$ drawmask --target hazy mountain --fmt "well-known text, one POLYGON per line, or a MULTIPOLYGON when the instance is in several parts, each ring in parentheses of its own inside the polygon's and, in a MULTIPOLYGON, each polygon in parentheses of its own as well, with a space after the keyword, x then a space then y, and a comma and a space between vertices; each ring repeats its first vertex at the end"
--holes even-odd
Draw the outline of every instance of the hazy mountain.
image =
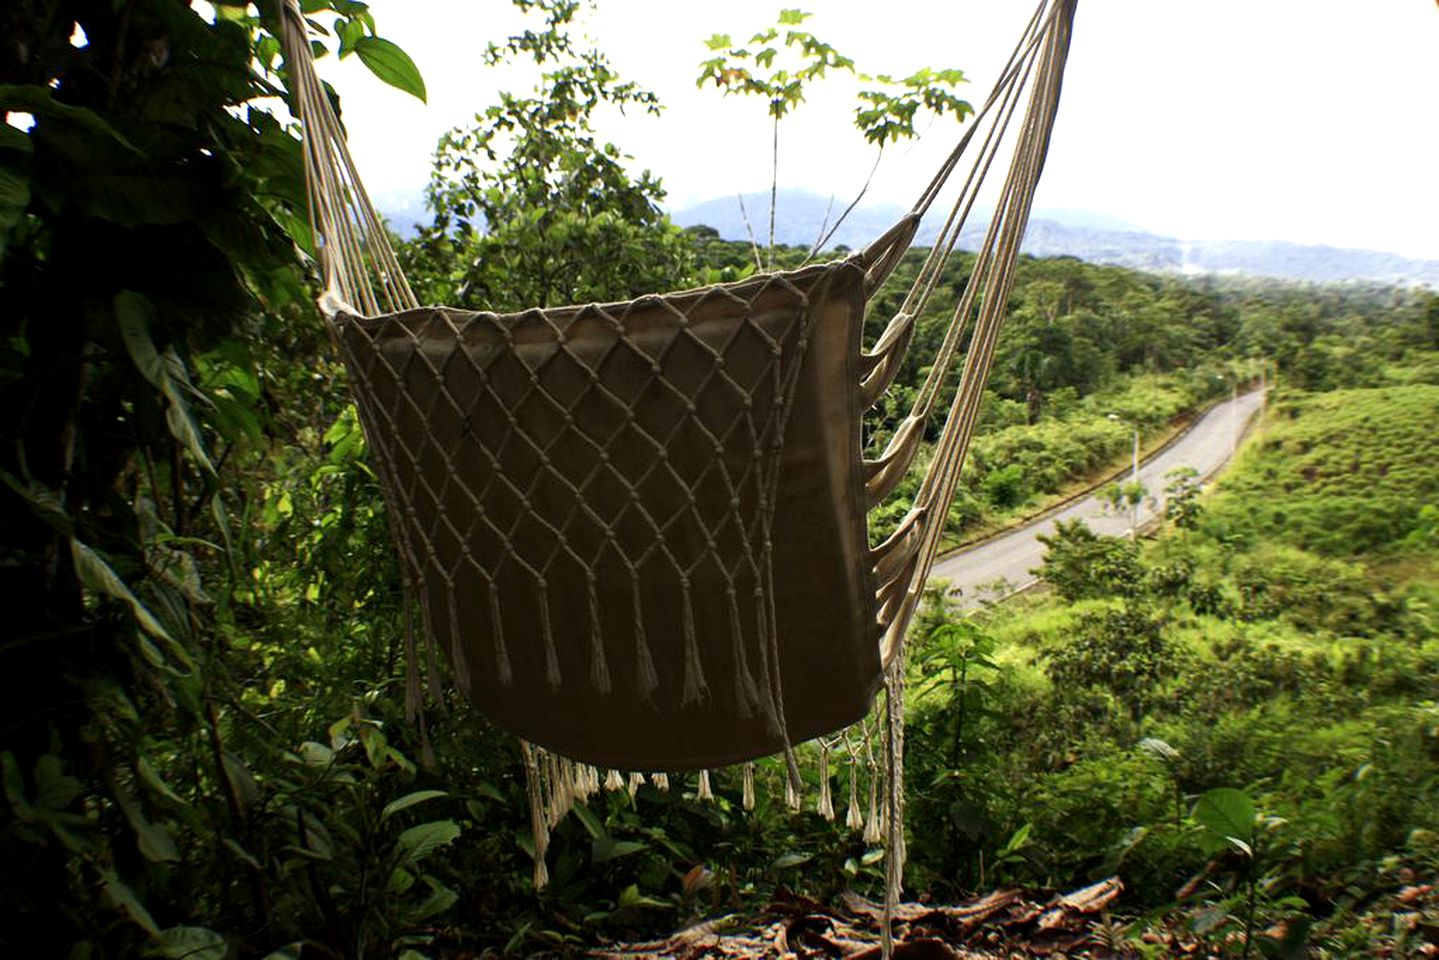
MULTIPOLYGON (((1188 241, 1154 234, 1115 218, 1078 210, 1035 210, 1025 239, 1024 252, 1037 256, 1072 256, 1088 261, 1151 271, 1191 273, 1237 273, 1319 282, 1366 280, 1439 286, 1439 261, 1411 259, 1388 253, 1277 241, 1188 241)), ((785 244, 813 244, 828 214, 836 217, 843 208, 837 200, 833 209, 828 198, 800 191, 780 191, 777 207, 776 239, 785 244)), ((671 212, 674 222, 683 226, 703 224, 716 229, 724 239, 746 239, 746 227, 735 197, 719 198, 671 212)), ((857 248, 873 240, 904 213, 899 207, 867 206, 854 210, 829 243, 857 248)), ((754 234, 762 245, 768 232, 768 194, 746 194, 744 200, 754 234)), ((972 249, 979 241, 989 212, 976 210, 961 240, 961 247, 972 249)), ((935 230, 921 231, 920 244, 932 240, 935 230)))
MULTIPOLYGON (((1037 256, 1072 256, 1088 261, 1150 271, 1194 274, 1235 273, 1318 282, 1361 280, 1439 286, 1439 261, 1412 259, 1389 253, 1278 241, 1189 241, 1150 233, 1133 224, 1101 214, 1071 209, 1039 209, 1034 212, 1024 243, 1024 252, 1037 256)), ((778 197, 775 239, 784 244, 813 244, 847 203, 803 191, 781 190, 778 197)), ((734 195, 670 211, 673 221, 681 226, 708 225, 726 239, 746 240, 745 219, 734 195)), ((829 241, 828 246, 864 247, 891 225, 905 212, 897 206, 863 205, 854 210, 829 241)), ((402 236, 413 236, 413 223, 427 219, 418 195, 413 202, 399 200, 381 212, 402 236)), ((743 197, 752 231, 759 244, 767 243, 769 194, 756 192, 743 197)), ((976 209, 961 240, 961 247, 972 250, 979 242, 990 211, 976 209)), ((931 243, 938 227, 922 230, 917 242, 931 243)))

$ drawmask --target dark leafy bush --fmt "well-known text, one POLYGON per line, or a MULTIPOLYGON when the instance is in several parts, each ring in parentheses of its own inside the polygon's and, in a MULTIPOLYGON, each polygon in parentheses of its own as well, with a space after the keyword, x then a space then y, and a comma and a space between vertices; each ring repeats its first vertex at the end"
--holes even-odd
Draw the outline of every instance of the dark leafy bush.
POLYGON ((1038 536, 1047 551, 1041 567, 1035 572, 1067 600, 1075 601, 1083 599, 1133 595, 1144 586, 1145 574, 1140 562, 1138 545, 1134 541, 1095 534, 1082 520, 1057 522, 1054 534, 1038 536))

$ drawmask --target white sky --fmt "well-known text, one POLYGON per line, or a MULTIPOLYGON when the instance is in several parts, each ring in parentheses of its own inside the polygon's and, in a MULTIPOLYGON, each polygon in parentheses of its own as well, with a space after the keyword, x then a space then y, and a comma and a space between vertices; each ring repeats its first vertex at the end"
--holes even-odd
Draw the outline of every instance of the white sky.
MULTIPOLYGON (((1439 4, 1424 0, 1081 0, 1058 125, 1036 204, 1104 214, 1183 239, 1272 239, 1367 248, 1439 260, 1439 4)), ((769 187, 769 130, 762 102, 694 86, 706 38, 717 31, 744 40, 797 0, 599 0, 584 29, 623 75, 656 92, 667 107, 661 118, 608 116, 600 132, 664 180, 672 207, 769 187)), ((429 106, 373 80, 355 58, 322 61, 319 69, 339 90, 357 163, 381 206, 393 211, 420 194, 437 137, 492 102, 497 88, 528 92, 527 76, 484 68, 480 52, 525 22, 505 0, 371 0, 381 33, 407 49, 425 75, 429 106)), ((869 71, 905 74, 920 66, 961 68, 971 80, 965 96, 979 104, 1032 9, 1032 0, 810 0, 808 28, 869 71)), ((809 101, 781 127, 780 185, 849 198, 862 182, 874 157, 850 124, 854 85, 836 78, 814 87, 809 101)), ((890 148, 870 194, 879 202, 909 205, 960 128, 943 121, 914 148, 890 148)))

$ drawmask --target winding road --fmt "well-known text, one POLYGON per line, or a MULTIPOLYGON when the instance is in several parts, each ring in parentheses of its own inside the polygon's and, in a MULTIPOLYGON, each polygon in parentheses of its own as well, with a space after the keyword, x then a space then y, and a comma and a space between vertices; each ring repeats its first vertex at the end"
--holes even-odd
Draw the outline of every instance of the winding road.
MULTIPOLYGON (((1115 536, 1127 535, 1135 518, 1129 509, 1117 513, 1095 494, 1086 495, 1031 523, 950 554, 935 563, 930 577, 947 580, 961 607, 972 608, 1030 587, 1038 578, 1030 571, 1040 566, 1046 548, 1036 538, 1053 531, 1058 522, 1082 519, 1096 533, 1115 536)), ((1138 523, 1141 528, 1162 513, 1167 472, 1185 466, 1194 468, 1201 478, 1208 479, 1228 462, 1243 434, 1263 404, 1264 390, 1255 390, 1219 404, 1202 416, 1188 431, 1140 465, 1140 481, 1150 493, 1139 509, 1138 523)), ((1130 479, 1127 470, 1122 479, 1130 479)))

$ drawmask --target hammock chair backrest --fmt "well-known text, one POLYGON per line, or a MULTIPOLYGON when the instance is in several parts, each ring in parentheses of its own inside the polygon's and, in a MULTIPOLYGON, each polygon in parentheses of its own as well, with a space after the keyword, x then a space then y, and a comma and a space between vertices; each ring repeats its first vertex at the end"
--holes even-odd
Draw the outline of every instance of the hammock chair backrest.
POLYGON ((584 763, 637 770, 695 770, 786 751, 795 784, 792 744, 846 726, 866 714, 882 681, 889 687, 890 824, 898 823, 899 696, 904 633, 920 600, 974 426, 1054 118, 1076 0, 1043 0, 991 95, 911 212, 866 250, 844 260, 684 292, 503 315, 418 306, 361 183, 314 65, 298 3, 285 0, 284 33, 297 113, 303 121, 312 218, 327 291, 321 303, 345 362, 383 488, 408 591, 422 613, 424 640, 408 637, 412 703, 419 700, 421 660, 437 692, 440 662, 486 716, 531 743, 584 763), (911 410, 882 454, 864 459, 861 419, 897 369, 1014 117, 1019 116, 1013 156, 970 277, 911 410), (920 222, 980 131, 978 157, 900 310, 869 350, 860 343, 867 301, 904 255, 920 222), (870 550, 865 516, 907 472, 962 356, 962 374, 912 508, 892 537, 870 550))
POLYGON ((465 692, 496 723, 569 758, 620 769, 685 770, 706 768, 784 751, 786 730, 778 712, 782 692, 790 738, 807 739, 855 722, 868 710, 881 677, 859 432, 864 269, 844 261, 727 285, 617 303, 498 314, 424 308, 373 318, 342 315, 335 328, 365 426, 392 497, 397 537, 425 622, 465 692))

